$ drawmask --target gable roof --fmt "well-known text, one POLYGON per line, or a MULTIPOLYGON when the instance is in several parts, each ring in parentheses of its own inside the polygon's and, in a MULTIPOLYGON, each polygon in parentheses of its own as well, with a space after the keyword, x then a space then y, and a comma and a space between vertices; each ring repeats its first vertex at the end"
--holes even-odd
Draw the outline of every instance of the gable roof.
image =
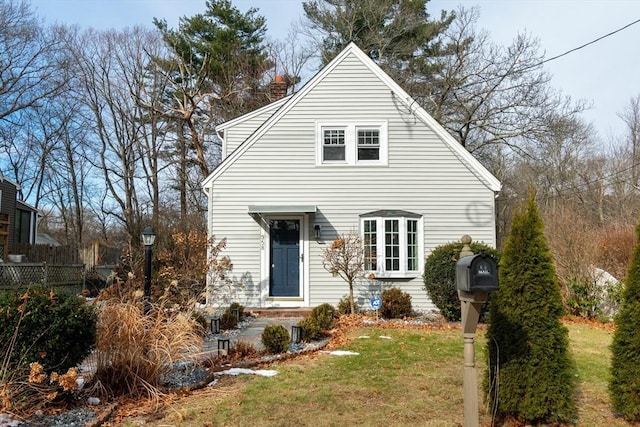
POLYGON ((0 173, 0 182, 6 182, 15 187, 16 191, 20 191, 21 190, 21 186, 17 183, 6 177, 2 175, 1 171, 0 173))
POLYGON ((226 129, 234 126, 238 124, 251 119, 271 110, 275 111, 276 110, 289 99, 293 95, 290 95, 270 103, 260 108, 247 113, 233 119, 220 124, 215 127, 216 132, 224 131, 226 129))
POLYGON ((38 213, 39 211, 38 209, 31 205, 21 200, 16 200, 16 209, 29 212, 34 212, 38 213))
MULTIPOLYGON (((228 156, 218 166, 201 184, 205 190, 210 187, 215 180, 248 149, 257 141, 276 123, 323 80, 334 68, 350 55, 354 55, 391 90, 398 99, 402 101, 411 112, 428 127, 466 164, 470 171, 480 179, 493 191, 500 191, 501 183, 470 153, 432 117, 421 107, 389 76, 367 55, 352 41, 340 53, 301 88, 301 90, 285 99, 286 101, 241 144, 228 156)), ((233 120, 242 121, 245 115, 233 120)), ((229 127, 222 123, 221 129, 229 127)))

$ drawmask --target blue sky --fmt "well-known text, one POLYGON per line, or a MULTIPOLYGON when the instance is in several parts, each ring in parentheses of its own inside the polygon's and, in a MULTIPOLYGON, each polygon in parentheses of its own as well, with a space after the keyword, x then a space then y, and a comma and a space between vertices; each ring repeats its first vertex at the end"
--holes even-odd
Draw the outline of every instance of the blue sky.
MULTIPOLYGON (((466 8, 478 6, 481 13, 478 26, 489 31, 494 42, 507 44, 520 32, 526 31, 539 39, 547 58, 563 53, 640 19, 640 0, 433 0, 428 3, 428 11, 436 17, 442 9, 451 10, 462 4, 466 8)), ((617 115, 628 104, 630 97, 640 95, 640 22, 606 39, 546 64, 546 68, 553 76, 553 86, 569 96, 593 102, 593 108, 583 116, 593 123, 603 139, 621 133, 622 122, 617 115)), ((31 0, 38 13, 48 23, 58 22, 102 29, 139 25, 151 26, 153 17, 166 19, 170 27, 176 27, 180 16, 191 16, 204 10, 206 0, 31 0)), ((266 19, 270 37, 284 39, 292 23, 299 20, 303 13, 301 0, 231 0, 242 11, 255 6, 266 19)))

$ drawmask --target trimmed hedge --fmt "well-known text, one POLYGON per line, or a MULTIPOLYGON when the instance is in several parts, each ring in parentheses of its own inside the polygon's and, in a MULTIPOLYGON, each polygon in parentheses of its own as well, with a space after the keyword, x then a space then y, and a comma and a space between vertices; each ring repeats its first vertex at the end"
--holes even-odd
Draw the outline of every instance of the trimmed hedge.
MULTIPOLYGON (((424 288, 429 297, 436 306, 447 321, 461 321, 461 309, 460 302, 456 286, 456 264, 460 257, 460 253, 463 247, 462 242, 453 242, 436 247, 426 260, 423 274, 424 288)), ((500 255, 497 250, 485 244, 473 242, 470 245, 471 250, 476 254, 483 251, 495 258, 498 263, 500 259, 500 255)))

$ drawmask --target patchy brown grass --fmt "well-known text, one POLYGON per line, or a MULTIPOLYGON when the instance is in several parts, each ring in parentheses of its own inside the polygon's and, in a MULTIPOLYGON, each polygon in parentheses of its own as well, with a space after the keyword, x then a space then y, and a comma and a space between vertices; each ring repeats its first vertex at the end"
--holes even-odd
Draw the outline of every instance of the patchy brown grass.
MULTIPOLYGON (((141 404, 125 407, 117 421, 119 425, 176 426, 215 426, 240 425, 279 426, 328 426, 351 425, 376 426, 463 426, 462 372, 463 368, 463 342, 459 328, 448 325, 402 327, 397 324, 385 324, 383 328, 363 325, 360 318, 344 318, 334 333, 337 338, 330 347, 357 352, 357 356, 333 356, 323 351, 272 364, 267 368, 278 370, 278 375, 269 378, 253 376, 222 377, 215 386, 196 391, 186 396, 172 396, 171 402, 161 412, 147 413, 141 404)), ((610 326, 601 327, 591 322, 567 321, 570 332, 571 349, 575 357, 580 381, 578 426, 629 426, 611 413, 607 391, 609 352, 612 331, 610 326)), ((486 359, 484 332, 481 327, 476 342, 476 360, 480 384, 486 359)), ((491 419, 480 401, 480 426, 491 426, 491 419)))

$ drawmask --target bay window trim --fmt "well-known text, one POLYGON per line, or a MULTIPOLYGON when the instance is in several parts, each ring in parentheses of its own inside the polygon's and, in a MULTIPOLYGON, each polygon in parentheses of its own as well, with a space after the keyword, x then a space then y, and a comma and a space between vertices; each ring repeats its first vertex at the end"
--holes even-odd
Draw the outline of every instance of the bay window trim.
POLYGON ((364 250, 365 260, 365 270, 367 274, 372 273, 379 278, 414 278, 421 275, 423 270, 423 252, 424 248, 423 223, 422 216, 405 211, 391 210, 389 211, 377 211, 366 214, 360 215, 360 227, 364 250), (397 231, 389 231, 386 226, 397 224, 397 231), (371 256, 375 256, 375 261, 371 260, 371 256), (370 267, 375 262, 375 269, 370 267), (388 239, 398 239, 392 242, 388 239))

